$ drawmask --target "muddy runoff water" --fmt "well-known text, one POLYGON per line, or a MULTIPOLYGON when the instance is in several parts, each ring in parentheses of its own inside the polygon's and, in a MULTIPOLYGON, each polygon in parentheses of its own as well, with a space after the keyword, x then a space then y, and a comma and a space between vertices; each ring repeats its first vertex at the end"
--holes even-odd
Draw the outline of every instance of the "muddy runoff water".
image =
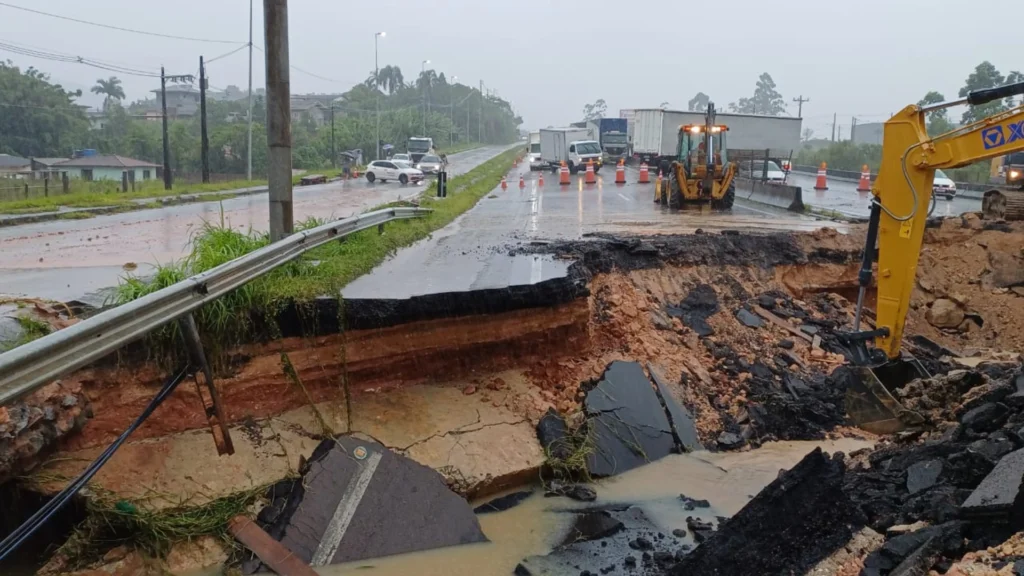
MULTIPOLYGON (((713 521, 716 516, 732 516, 766 485, 776 478, 780 470, 790 468, 817 446, 828 452, 842 451, 846 453, 870 446, 869 442, 852 438, 828 441, 768 443, 756 450, 725 453, 698 452, 671 456, 595 484, 598 497, 595 502, 584 504, 564 498, 545 498, 540 490, 515 507, 504 511, 479 515, 480 525, 491 542, 321 567, 316 570, 321 575, 375 574, 385 576, 416 574, 422 576, 464 576, 509 575, 525 557, 548 554, 564 538, 577 516, 573 512, 589 508, 613 505, 631 505, 639 508, 667 535, 677 528, 685 528, 687 515, 713 521), (712 507, 687 511, 679 498, 680 494, 696 499, 708 500, 712 507)), ((694 545, 689 535, 685 542, 694 545)))

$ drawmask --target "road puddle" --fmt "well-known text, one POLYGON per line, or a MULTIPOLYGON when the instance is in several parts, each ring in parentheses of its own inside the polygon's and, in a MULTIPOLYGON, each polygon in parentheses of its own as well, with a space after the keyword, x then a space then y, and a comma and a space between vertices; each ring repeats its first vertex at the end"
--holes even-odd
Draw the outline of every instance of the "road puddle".
POLYGON ((744 452, 716 453, 703 452, 671 456, 596 484, 598 500, 588 505, 563 498, 545 498, 538 492, 510 510, 479 516, 482 529, 491 542, 322 567, 316 571, 325 576, 360 574, 391 576, 414 574, 422 576, 466 576, 509 575, 525 557, 549 553, 556 544, 564 539, 576 516, 572 511, 595 506, 630 505, 638 507, 660 528, 669 533, 675 528, 686 527, 686 516, 709 518, 734 515, 753 496, 778 476, 779 470, 789 468, 817 446, 828 452, 848 452, 870 446, 869 441, 842 439, 837 441, 768 443, 756 450, 744 452), (687 511, 679 498, 680 493, 697 500, 708 500, 712 507, 687 511))

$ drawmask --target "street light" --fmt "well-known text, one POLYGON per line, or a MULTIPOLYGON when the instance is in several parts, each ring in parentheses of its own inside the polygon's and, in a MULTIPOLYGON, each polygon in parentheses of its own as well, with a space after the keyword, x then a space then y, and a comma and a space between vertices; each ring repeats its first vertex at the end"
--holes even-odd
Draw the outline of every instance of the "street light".
POLYGON ((374 80, 376 111, 376 151, 375 160, 380 159, 380 119, 379 96, 379 85, 378 46, 378 38, 385 37, 386 33, 384 31, 375 33, 375 69, 374 80))
POLYGON ((453 147, 454 119, 454 106, 453 102, 454 96, 453 89, 457 82, 458 78, 457 76, 452 76, 451 82, 449 86, 449 92, 450 100, 449 104, 450 110, 450 148, 453 147))
MULTIPOLYGON (((423 136, 426 137, 426 92, 424 92, 423 101, 423 136)), ((425 66, 430 63, 429 59, 422 61, 421 66, 421 80, 426 82, 426 78, 424 78, 425 70, 425 66)))

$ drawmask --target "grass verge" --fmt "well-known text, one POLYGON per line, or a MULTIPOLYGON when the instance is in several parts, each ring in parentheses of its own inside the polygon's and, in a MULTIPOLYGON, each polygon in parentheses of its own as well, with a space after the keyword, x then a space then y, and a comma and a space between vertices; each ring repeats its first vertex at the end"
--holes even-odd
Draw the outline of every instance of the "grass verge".
POLYGON ((241 180, 204 184, 188 184, 177 186, 171 191, 164 190, 162 182, 150 181, 141 184, 139 189, 133 192, 118 192, 116 186, 109 183, 83 183, 74 185, 68 194, 55 193, 44 197, 35 197, 17 200, 0 200, 0 214, 25 214, 29 213, 55 211, 62 207, 82 208, 108 206, 127 206, 134 205, 133 200, 163 197, 170 197, 207 192, 214 192, 265 185, 266 181, 250 181, 241 180))
MULTIPOLYGON (((267 340, 276 333, 276 317, 287 305, 296 304, 298 309, 310 308, 302 305, 320 296, 337 296, 344 285, 368 272, 394 252, 428 236, 471 208, 494 188, 522 151, 514 148, 449 181, 449 196, 443 200, 435 197, 435 182, 425 188, 420 205, 433 211, 426 217, 389 223, 382 234, 373 229, 346 236, 343 241, 324 245, 205 306, 196 313, 196 320, 211 358, 218 364, 225 350, 240 343, 267 340)), ((190 253, 181 261, 158 266, 154 275, 148 278, 128 276, 119 285, 114 300, 118 304, 133 300, 234 259, 268 244, 269 239, 265 233, 244 232, 208 223, 192 237, 190 253)), ((150 335, 147 348, 156 359, 175 360, 183 348, 177 326, 172 324, 150 335)), ((310 219, 297 224, 296 228, 302 229, 322 224, 324 220, 310 219)))

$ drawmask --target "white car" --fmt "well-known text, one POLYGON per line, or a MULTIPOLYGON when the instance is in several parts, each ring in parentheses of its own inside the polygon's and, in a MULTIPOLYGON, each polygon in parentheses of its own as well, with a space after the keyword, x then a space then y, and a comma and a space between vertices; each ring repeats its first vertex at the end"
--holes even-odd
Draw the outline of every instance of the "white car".
POLYGON ((411 156, 406 153, 397 153, 392 156, 389 160, 395 161, 412 162, 411 156))
POLYGON ((406 184, 410 182, 417 183, 423 180, 424 176, 423 172, 411 167, 408 163, 383 160, 378 160, 370 163, 366 169, 366 179, 372 183, 378 180, 383 183, 389 180, 397 180, 402 184, 406 184))
POLYGON ((952 200, 956 195, 957 191, 955 182, 949 178, 947 176, 942 170, 936 169, 933 185, 933 195, 940 196, 944 196, 946 200, 952 200))
POLYGON ((786 173, 773 161, 769 160, 765 161, 760 160, 756 160, 745 164, 744 168, 748 168, 746 176, 754 180, 763 180, 767 183, 781 184, 785 183, 786 177, 786 173))

